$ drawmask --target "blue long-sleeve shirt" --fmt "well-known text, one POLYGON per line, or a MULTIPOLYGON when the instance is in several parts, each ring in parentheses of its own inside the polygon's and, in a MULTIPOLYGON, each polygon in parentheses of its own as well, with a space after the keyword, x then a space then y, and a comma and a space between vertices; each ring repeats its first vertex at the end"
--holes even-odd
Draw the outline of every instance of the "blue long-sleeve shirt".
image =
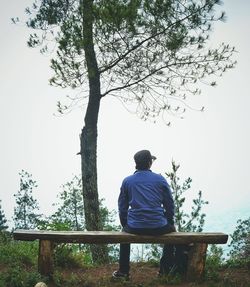
POLYGON ((123 180, 118 201, 119 215, 122 226, 127 225, 132 228, 160 228, 168 223, 173 224, 174 210, 174 203, 170 187, 164 177, 149 170, 139 170, 132 175, 127 177, 123 180))

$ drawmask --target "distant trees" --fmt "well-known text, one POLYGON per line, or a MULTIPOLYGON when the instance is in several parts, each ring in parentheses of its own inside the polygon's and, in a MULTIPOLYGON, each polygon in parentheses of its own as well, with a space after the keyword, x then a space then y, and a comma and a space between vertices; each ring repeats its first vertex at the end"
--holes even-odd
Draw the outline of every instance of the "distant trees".
POLYGON ((14 209, 14 222, 15 228, 28 229, 33 229, 37 227, 41 216, 38 212, 39 210, 39 206, 37 200, 33 196, 33 191, 37 186, 36 180, 33 180, 32 175, 27 172, 23 170, 19 173, 20 177, 20 188, 18 192, 14 195, 15 197, 16 205, 14 209))
POLYGON ((59 202, 53 205, 58 207, 57 208, 56 212, 50 217, 50 221, 55 224, 59 225, 64 226, 70 230, 82 230, 85 228, 84 217, 84 206, 82 192, 82 188, 81 179, 75 175, 71 180, 66 183, 62 185, 62 190, 58 196, 59 202))
POLYGON ((232 260, 233 259, 247 261, 249 265, 250 263, 250 217, 247 219, 243 220, 241 219, 237 221, 237 225, 235 230, 231 236, 231 241, 230 245, 231 249, 229 254, 232 260))
POLYGON ((200 232, 203 230, 205 215, 202 211, 202 207, 209 202, 202 199, 202 191, 198 191, 198 197, 193 200, 193 204, 191 208, 191 212, 187 213, 184 208, 184 203, 187 197, 184 193, 191 188, 192 179, 189 177, 183 182, 181 182, 179 177, 177 173, 180 167, 181 166, 172 161, 172 171, 166 173, 167 178, 169 178, 175 204, 175 224, 178 230, 179 231, 196 232, 200 232))
MULTIPOLYGON (((49 217, 45 220, 43 222, 42 228, 50 229, 71 230, 82 230, 86 229, 85 222, 84 208, 84 204, 82 192, 82 182, 80 176, 74 175, 72 179, 66 183, 61 186, 62 190, 57 197, 59 201, 52 205, 57 207, 57 210, 49 217)), ((114 223, 114 211, 110 211, 105 207, 103 203, 103 198, 100 201, 100 211, 102 224, 105 230, 113 230, 118 228, 114 223)))
POLYGON ((5 216, 4 210, 2 208, 1 202, 2 202, 0 199, 0 231, 3 231, 8 229, 7 220, 5 216))

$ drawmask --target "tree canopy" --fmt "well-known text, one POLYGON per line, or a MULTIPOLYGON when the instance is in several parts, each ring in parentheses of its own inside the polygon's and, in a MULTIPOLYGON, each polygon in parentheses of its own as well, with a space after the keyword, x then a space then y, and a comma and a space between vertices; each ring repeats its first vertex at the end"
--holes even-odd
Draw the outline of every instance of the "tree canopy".
POLYGON ((35 1, 32 8, 27 8, 26 12, 30 17, 27 23, 28 27, 41 31, 30 35, 28 43, 30 47, 40 46, 43 53, 54 50, 51 66, 54 71, 54 75, 50 80, 50 84, 62 87, 77 88, 81 91, 71 98, 70 106, 58 103, 58 110, 62 112, 88 100, 88 69, 86 53, 86 47, 90 46, 88 35, 93 39, 94 50, 96 57, 96 64, 100 75, 101 91, 101 97, 111 95, 121 100, 124 105, 144 120, 157 117, 161 114, 182 114, 188 105, 187 98, 190 94, 199 94, 201 89, 196 85, 199 81, 212 85, 216 85, 215 77, 220 76, 228 69, 234 67, 235 63, 232 59, 234 48, 224 43, 216 48, 209 47, 209 38, 214 22, 225 20, 225 12, 218 12, 216 6, 220 4, 220 0, 109 0, 89 1, 61 0, 57 1, 49 0, 35 1), (88 17, 92 25, 91 36, 85 33, 87 24, 84 19, 83 10, 88 6, 86 2, 90 2, 88 17))

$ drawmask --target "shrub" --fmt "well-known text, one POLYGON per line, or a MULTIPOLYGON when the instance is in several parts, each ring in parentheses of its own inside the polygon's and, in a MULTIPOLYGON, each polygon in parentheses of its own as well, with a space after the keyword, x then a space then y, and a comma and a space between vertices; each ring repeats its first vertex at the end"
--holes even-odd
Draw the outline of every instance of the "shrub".
POLYGON ((241 220, 241 219, 237 221, 237 225, 235 231, 230 235, 232 240, 229 246, 230 248, 231 246, 231 250, 229 254, 231 260, 236 260, 249 261, 250 255, 250 216, 249 218, 245 220, 241 220))
POLYGON ((15 242, 11 239, 5 242, 0 242, 0 247, 1 251, 0 256, 0 263, 7 265, 16 264, 24 265, 29 266, 34 266, 37 262, 38 247, 38 243, 36 242, 15 242))
POLYGON ((5 287, 34 287, 37 282, 41 281, 45 281, 38 272, 30 271, 23 271, 23 269, 16 265, 14 265, 5 272, 0 275, 0 287, 4 286, 5 287))
POLYGON ((209 250, 208 251, 206 262, 206 266, 205 273, 206 279, 215 281, 219 279, 219 274, 218 272, 224 264, 223 254, 223 250, 222 248, 215 245, 211 245, 209 250))
POLYGON ((57 266, 64 267, 77 268, 81 267, 89 261, 88 259, 89 253, 84 251, 84 250, 79 251, 79 249, 77 245, 63 244, 59 244, 55 249, 55 262, 57 266))

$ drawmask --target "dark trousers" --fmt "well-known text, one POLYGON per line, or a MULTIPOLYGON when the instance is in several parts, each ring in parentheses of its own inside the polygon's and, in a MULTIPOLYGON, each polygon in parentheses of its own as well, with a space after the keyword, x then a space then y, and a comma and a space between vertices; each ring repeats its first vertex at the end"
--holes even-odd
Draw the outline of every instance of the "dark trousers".
MULTIPOLYGON (((166 273, 170 271, 174 264, 174 245, 165 244, 163 248, 163 253, 160 262, 160 273, 166 273)), ((130 228, 126 225, 123 229, 123 231, 134 234, 143 235, 160 235, 168 233, 175 231, 175 227, 169 224, 160 228, 150 229, 139 228, 141 229, 130 228)), ((119 265, 119 269, 122 273, 129 274, 130 266, 130 244, 120 244, 120 252, 119 265)))

